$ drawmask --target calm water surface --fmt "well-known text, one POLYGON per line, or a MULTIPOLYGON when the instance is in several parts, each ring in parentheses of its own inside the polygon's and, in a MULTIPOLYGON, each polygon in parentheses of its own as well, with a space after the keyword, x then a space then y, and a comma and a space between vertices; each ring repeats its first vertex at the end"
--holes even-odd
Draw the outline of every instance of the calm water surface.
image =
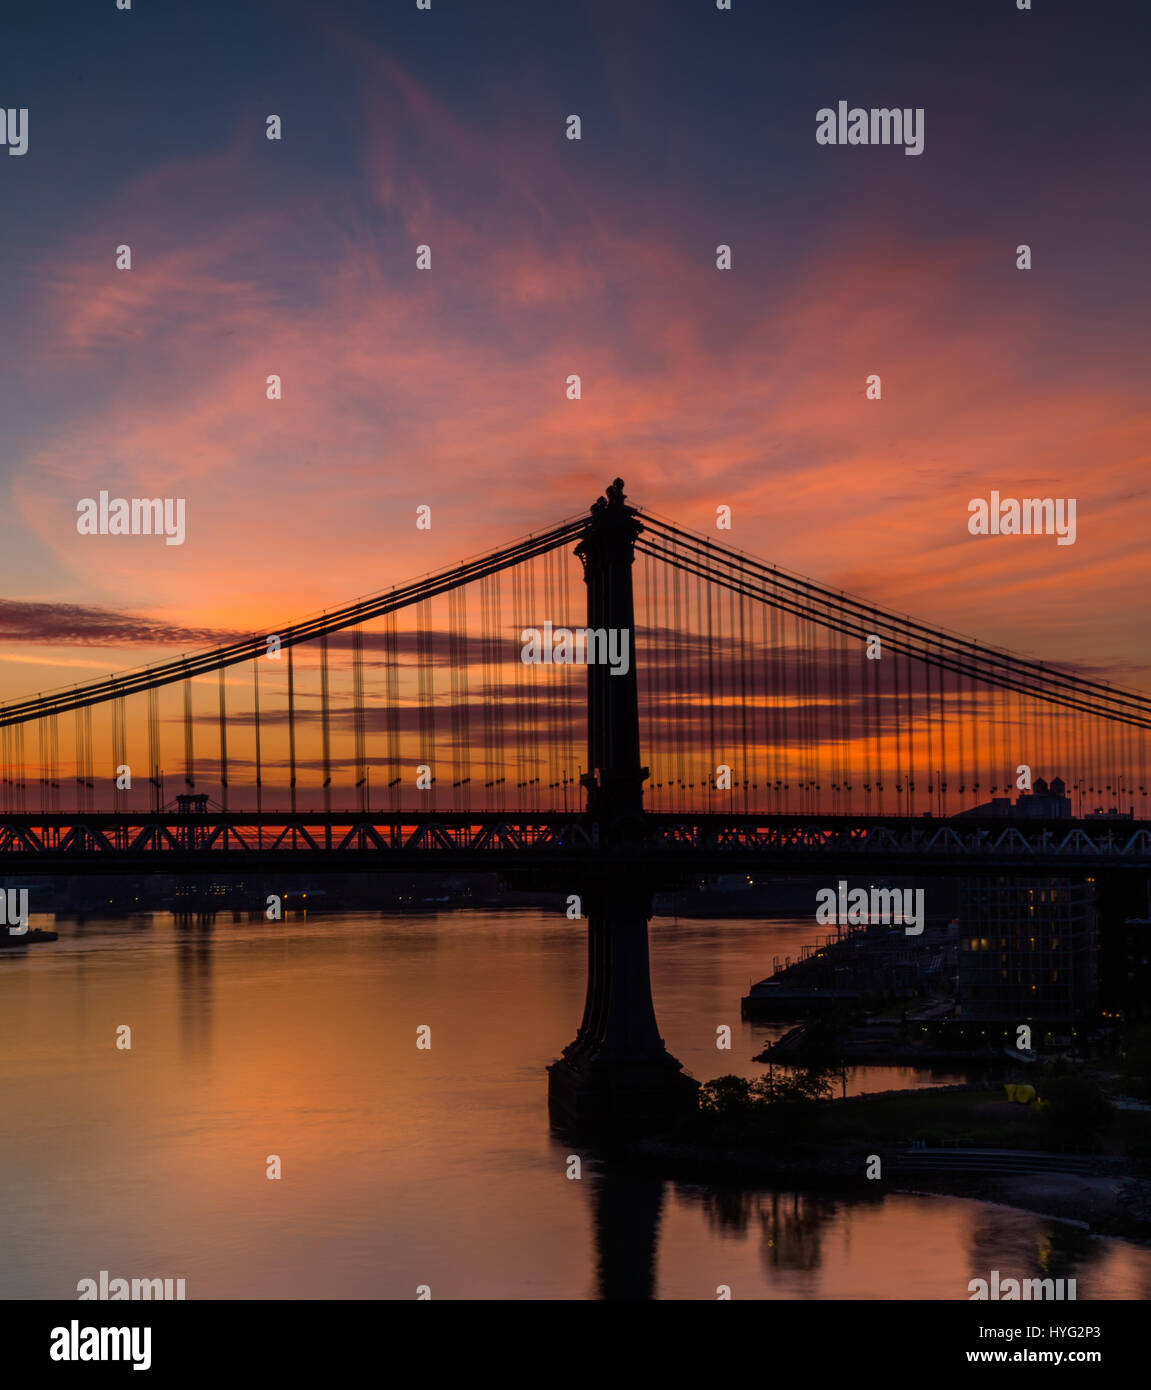
MULTIPOLYGON (((212 925, 181 925, 167 915, 82 923, 57 919, 60 942, 0 957, 0 1249, 0 1298, 74 1297, 81 1277, 185 1277, 189 1298, 413 1298, 422 1283, 438 1298, 592 1298, 641 1290, 650 1266, 659 1298, 714 1298, 717 1284, 730 1284, 734 1298, 967 1298, 967 1279, 1003 1274, 1077 1277, 1080 1299, 1151 1296, 1151 1251, 1006 1208, 948 1198, 889 1195, 866 1202, 606 1178, 589 1162, 580 1182, 564 1177, 568 1151, 548 1133, 545 1067, 574 1036, 584 1002, 584 927, 543 913, 451 913, 399 917, 353 914, 271 923, 217 917, 212 925), (132 1051, 116 1050, 116 1028, 131 1025, 132 1051), (418 1026, 431 1027, 431 1051, 416 1050, 418 1026), (265 1177, 268 1155, 280 1156, 282 1180, 265 1177)), ((812 937, 811 922, 655 920, 651 930, 656 1006, 667 1045, 696 1078, 763 1072, 750 1061, 770 1030, 739 1021, 739 1000, 749 983, 812 937), (733 1051, 716 1052, 716 1026, 732 1025, 733 1051)), ((848 1093, 962 1079, 895 1068, 862 1068, 849 1075, 848 1093)))

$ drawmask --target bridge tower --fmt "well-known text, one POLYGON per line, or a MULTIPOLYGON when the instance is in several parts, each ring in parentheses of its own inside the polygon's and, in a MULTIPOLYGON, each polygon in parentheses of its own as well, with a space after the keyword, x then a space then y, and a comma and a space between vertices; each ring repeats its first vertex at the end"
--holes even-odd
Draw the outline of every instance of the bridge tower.
POLYGON ((575 550, 585 569, 588 629, 626 634, 627 667, 615 674, 607 663, 588 663, 588 772, 584 776, 588 817, 598 836, 600 863, 588 870, 578 886, 588 927, 587 990, 584 1013, 576 1038, 549 1069, 549 1112, 557 1127, 579 1130, 660 1129, 696 1107, 698 1085, 667 1050, 659 1033, 651 993, 647 926, 652 913, 652 884, 623 869, 619 861, 644 838, 643 784, 649 770, 641 765, 632 572, 635 542, 642 529, 636 510, 626 505, 622 480, 617 478, 591 509, 589 521, 575 550))

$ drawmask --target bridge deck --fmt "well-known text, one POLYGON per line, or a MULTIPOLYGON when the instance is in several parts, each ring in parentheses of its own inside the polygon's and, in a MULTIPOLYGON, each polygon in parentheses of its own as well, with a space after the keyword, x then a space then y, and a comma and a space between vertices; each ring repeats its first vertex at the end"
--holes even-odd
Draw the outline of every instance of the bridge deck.
POLYGON ((588 817, 564 814, 347 812, 235 813, 20 814, 0 816, 0 873, 170 870, 189 867, 227 871, 324 867, 339 871, 502 872, 609 865, 666 874, 755 870, 761 873, 877 873, 894 871, 949 874, 996 871, 1087 872, 1100 867, 1151 869, 1151 822, 1101 819, 1030 822, 996 819, 775 815, 648 815, 633 840, 603 847, 599 825, 588 817))

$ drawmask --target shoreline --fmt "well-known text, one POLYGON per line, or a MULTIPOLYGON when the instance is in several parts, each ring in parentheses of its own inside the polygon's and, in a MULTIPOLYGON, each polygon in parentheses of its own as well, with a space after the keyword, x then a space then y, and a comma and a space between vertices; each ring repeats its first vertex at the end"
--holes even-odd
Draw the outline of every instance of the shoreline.
POLYGON ((1009 1102, 1001 1087, 964 1083, 930 1088, 872 1093, 840 1099, 755 1103, 723 1091, 713 1094, 712 1105, 677 1130, 651 1137, 615 1138, 595 1148, 599 1157, 676 1182, 835 1194, 862 1202, 894 1192, 982 1201, 1081 1226, 1086 1232, 1151 1247, 1151 1176, 1145 1158, 1146 1116, 1121 1114, 1112 1123, 1110 1142, 1085 1142, 1089 1129, 1068 1131, 1078 1142, 1051 1132, 1033 1109, 1009 1102))
POLYGON ((1053 1174, 1009 1178, 978 1178, 964 1182, 940 1181, 926 1175, 916 1177, 914 1184, 902 1185, 896 1189, 909 1195, 945 1196, 1008 1208, 1077 1227, 1093 1238, 1118 1239, 1151 1249, 1151 1181, 1127 1173, 1106 1179, 1082 1179, 1053 1174), (1132 1215, 1129 1203, 1133 1201, 1141 1215, 1132 1215))
POLYGON ((600 1154, 605 1161, 643 1170, 672 1182, 709 1186, 736 1186, 749 1190, 780 1190, 819 1193, 857 1200, 879 1199, 892 1194, 954 1198, 1010 1208, 1046 1219, 1079 1226, 1091 1237, 1121 1239, 1136 1245, 1151 1247, 1151 1179, 1130 1173, 1086 1176, 1047 1172, 1006 1176, 997 1175, 928 1173, 903 1174, 893 1165, 890 1176, 874 1181, 859 1176, 859 1163, 825 1158, 767 1159, 749 1149, 734 1147, 718 1150, 699 1143, 688 1143, 664 1138, 611 1147, 600 1154))

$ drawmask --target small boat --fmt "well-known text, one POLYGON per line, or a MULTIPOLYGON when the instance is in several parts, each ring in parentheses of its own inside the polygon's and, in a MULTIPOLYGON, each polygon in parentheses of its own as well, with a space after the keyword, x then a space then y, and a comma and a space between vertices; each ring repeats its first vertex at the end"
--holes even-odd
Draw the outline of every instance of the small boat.
POLYGON ((14 934, 9 931, 0 932, 0 949, 21 947, 26 945, 54 941, 58 940, 58 933, 51 931, 46 931, 39 929, 29 929, 21 934, 14 934))

